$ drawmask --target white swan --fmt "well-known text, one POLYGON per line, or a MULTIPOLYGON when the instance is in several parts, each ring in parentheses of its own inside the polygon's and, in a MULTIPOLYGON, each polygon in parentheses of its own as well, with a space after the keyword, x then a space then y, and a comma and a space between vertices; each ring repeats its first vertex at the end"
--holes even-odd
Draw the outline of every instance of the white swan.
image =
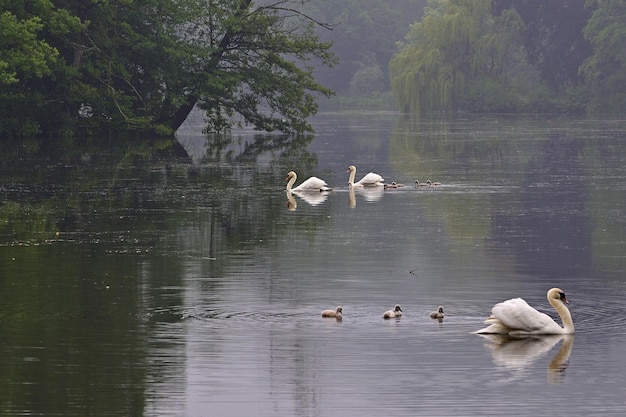
POLYGON ((288 181, 286 189, 288 191, 330 191, 331 189, 325 181, 319 178, 313 176, 309 178, 303 182, 298 186, 292 189, 293 185, 297 179, 297 174, 293 171, 291 171, 287 174, 286 181, 288 181))
POLYGON ((401 317, 402 313, 402 310, 400 305, 396 304, 393 310, 389 310, 384 312, 383 317, 384 319, 388 319, 392 318, 401 317))
POLYGON ((430 318, 435 319, 443 319, 445 315, 444 314, 443 306, 439 306, 437 310, 430 313, 430 318))
POLYGON ((381 176, 375 173, 371 172, 365 175, 362 179, 355 183, 356 167, 351 165, 346 172, 350 172, 348 184, 349 187, 353 187, 376 186, 383 186, 385 180, 381 176))
POLYGON ((574 327, 571 315, 565 304, 569 304, 564 292, 558 288, 552 288, 547 293, 547 297, 548 301, 557 312, 561 318, 564 327, 562 327, 547 315, 538 311, 526 303, 526 301, 520 298, 511 299, 497 304, 492 308, 492 315, 486 319, 485 323, 490 325, 475 332, 478 334, 506 334, 513 335, 536 334, 574 334, 574 327))
POLYGON ((330 310, 325 310, 321 312, 322 317, 335 318, 338 320, 342 319, 342 308, 341 306, 337 306, 335 310, 329 309, 330 310))

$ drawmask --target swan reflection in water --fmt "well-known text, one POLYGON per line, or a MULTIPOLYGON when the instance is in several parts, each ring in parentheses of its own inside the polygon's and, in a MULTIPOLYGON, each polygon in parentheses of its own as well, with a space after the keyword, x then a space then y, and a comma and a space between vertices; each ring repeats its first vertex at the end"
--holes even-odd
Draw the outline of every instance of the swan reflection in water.
POLYGON ((493 334, 481 334, 480 336, 488 340, 485 346, 491 350, 493 361, 496 366, 504 368, 513 372, 512 379, 523 377, 530 366, 550 351, 562 340, 562 345, 547 367, 547 378, 549 383, 560 383, 569 364, 569 358, 573 347, 574 335, 538 335, 516 336, 493 334))
POLYGON ((295 211, 297 208, 297 202, 293 196, 292 192, 290 191, 286 191, 286 198, 287 196, 286 206, 289 211, 295 211))
POLYGON ((312 206, 317 206, 323 203, 327 200, 329 192, 309 191, 296 191, 292 190, 290 191, 286 191, 287 198, 286 205, 289 211, 295 211, 297 208, 297 201, 294 197, 294 195, 303 200, 307 203, 312 206))
POLYGON ((348 187, 348 204, 350 208, 356 208, 356 196, 357 194, 363 197, 366 202, 376 202, 382 199, 384 192, 384 186, 373 186, 369 187, 363 188, 358 188, 348 187))
POLYGON ((358 195, 362 196, 365 201, 370 202, 376 202, 382 199, 384 192, 384 188, 381 184, 380 186, 375 186, 363 188, 355 188, 350 190, 353 191, 358 195))

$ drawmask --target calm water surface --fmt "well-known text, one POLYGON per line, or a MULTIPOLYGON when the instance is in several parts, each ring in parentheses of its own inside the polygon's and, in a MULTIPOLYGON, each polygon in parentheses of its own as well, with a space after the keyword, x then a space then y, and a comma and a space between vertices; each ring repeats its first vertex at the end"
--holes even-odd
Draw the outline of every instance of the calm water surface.
POLYGON ((622 352, 626 339, 626 122, 617 120, 480 117, 428 118, 414 122, 392 114, 324 114, 314 119, 317 135, 298 139, 240 133, 230 140, 181 132, 181 152, 146 152, 131 145, 105 153, 83 148, 71 155, 28 158, 23 149, 4 153, 0 171, 0 415, 275 416, 452 416, 623 415, 626 410, 626 361, 622 352), (566 291, 576 327, 576 336, 508 340, 474 335, 495 302, 518 296, 559 320, 544 296, 555 285, 566 291), (371 170, 407 187, 401 189, 349 192, 346 168, 356 164, 358 178, 371 170), (328 194, 286 195, 284 178, 289 170, 297 171, 300 181, 312 175, 323 178, 335 189, 328 194), (343 306, 344 320, 321 319, 320 310, 343 306), (400 303, 405 314, 399 319, 383 321, 382 313, 400 303), (441 181, 440 187, 412 187, 415 179, 441 181), (441 304, 447 315, 441 322, 428 317, 441 304))

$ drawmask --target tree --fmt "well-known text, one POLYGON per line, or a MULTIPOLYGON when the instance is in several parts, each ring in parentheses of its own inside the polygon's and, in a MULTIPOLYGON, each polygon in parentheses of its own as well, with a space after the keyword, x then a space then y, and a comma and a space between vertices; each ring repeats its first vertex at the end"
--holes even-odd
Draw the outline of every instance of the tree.
POLYGON ((470 82, 479 78, 496 79, 504 79, 509 62, 513 59, 514 53, 519 47, 517 39, 522 24, 518 14, 513 11, 508 11, 496 18, 491 15, 491 2, 467 0, 440 0, 432 2, 425 12, 423 19, 412 26, 405 43, 390 63, 391 86, 398 103, 404 111, 416 113, 425 110, 440 110, 457 109, 470 82))
POLYGON ((41 133, 42 127, 39 121, 47 118, 59 121, 64 119, 62 114, 50 112, 54 101, 47 93, 62 70, 63 64, 58 51, 45 37, 49 35, 63 37, 80 26, 80 22, 63 11, 55 10, 49 1, 42 0, 25 4, 21 2, 13 2, 12 7, 6 7, 0 18, 0 104, 0 135, 20 135, 27 136, 41 133))
POLYGON ((27 79, 33 77, 40 77, 51 74, 50 65, 55 62, 58 54, 55 49, 51 48, 46 42, 37 39, 37 34, 42 28, 41 20, 36 17, 20 22, 17 17, 8 11, 0 14, 0 84, 5 85, 18 83, 19 79, 27 79))
POLYGON ((591 92, 590 103, 591 110, 622 112, 626 106, 626 3, 620 0, 588 0, 587 6, 594 9, 593 14, 584 29, 584 35, 593 47, 593 54, 581 65, 581 72, 584 76, 591 92))
MULTIPOLYGON (((0 120, 10 119, 39 124, 39 130, 57 132, 65 126, 89 128, 93 130, 133 130, 166 133, 175 131, 196 106, 205 110, 209 129, 225 130, 236 124, 249 124, 260 130, 290 132, 312 130, 306 118, 317 111, 316 96, 333 94, 314 80, 309 62, 317 60, 328 66, 334 64, 334 56, 329 52, 330 44, 321 42, 313 33, 314 26, 321 24, 298 10, 299 0, 280 0, 258 5, 249 0, 57 0, 52 7, 48 0, 39 0, 38 4, 48 4, 46 10, 33 10, 29 5, 15 6, 14 15, 25 21, 35 18, 42 21, 41 40, 58 51, 58 61, 51 74, 42 76, 37 83, 22 78, 15 86, 2 86, 2 97, 15 97, 18 89, 22 92, 18 101, 42 109, 36 114, 24 113, 18 116, 2 110, 0 120), (60 30, 59 16, 66 17, 65 31, 60 30)), ((3 129, 2 134, 17 133, 3 129)))
POLYGON ((539 72, 542 78, 550 89, 556 93, 562 93, 567 89, 583 82, 578 69, 591 52, 590 45, 584 37, 582 31, 591 15, 591 10, 585 7, 585 2, 578 0, 494 0, 494 14, 498 15, 507 10, 514 9, 518 12, 525 24, 522 34, 523 43, 529 61, 539 72))

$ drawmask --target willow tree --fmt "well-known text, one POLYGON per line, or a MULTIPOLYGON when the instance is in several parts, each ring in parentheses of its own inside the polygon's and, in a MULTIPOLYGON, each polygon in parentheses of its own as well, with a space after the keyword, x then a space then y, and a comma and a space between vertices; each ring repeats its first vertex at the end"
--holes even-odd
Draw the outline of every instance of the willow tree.
POLYGON ((469 81, 482 77, 495 78, 502 77, 506 70, 507 61, 516 46, 515 40, 521 27, 521 20, 515 11, 509 10, 496 17, 492 16, 490 1, 459 0, 439 0, 434 2, 426 9, 423 19, 412 26, 405 43, 401 45, 399 51, 390 62, 390 79, 393 92, 399 105, 404 111, 416 113, 425 110, 445 110, 457 108, 465 92, 469 81))
POLYGON ((321 42, 313 33, 314 26, 321 24, 300 11, 302 0, 278 0, 256 4, 250 0, 89 0, 39 0, 35 2, 13 2, 7 11, 19 22, 35 19, 43 25, 37 33, 38 39, 53 48, 56 59, 49 72, 32 77, 21 71, 15 73, 16 83, 0 85, 0 96, 5 101, 0 112, 0 134, 7 135, 21 133, 3 128, 28 123, 36 126, 41 133, 84 127, 95 131, 130 130, 167 134, 176 130, 195 107, 206 110, 207 129, 224 130, 236 124, 248 124, 260 130, 289 132, 312 130, 306 118, 316 113, 318 95, 330 95, 331 91, 314 81, 311 62, 333 65, 334 60, 329 43, 321 42))

